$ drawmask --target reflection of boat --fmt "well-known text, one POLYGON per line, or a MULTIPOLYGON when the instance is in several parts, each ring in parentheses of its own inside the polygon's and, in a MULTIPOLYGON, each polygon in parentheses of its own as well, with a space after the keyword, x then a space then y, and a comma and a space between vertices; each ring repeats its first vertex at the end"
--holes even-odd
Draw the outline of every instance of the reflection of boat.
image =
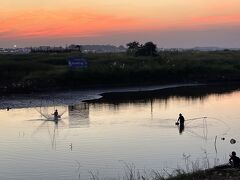
MULTIPOLYGON (((59 135, 59 127, 61 128, 65 127, 65 124, 63 120, 61 122, 61 116, 55 120, 53 116, 51 117, 53 118, 45 120, 47 119, 45 119, 40 121, 41 122, 34 132, 33 131, 32 136, 37 137, 41 139, 42 139, 43 136, 36 136, 37 133, 39 133, 43 132, 48 134, 51 143, 52 149, 56 149, 57 147, 57 138, 59 135)), ((38 123, 39 121, 39 120, 35 122, 38 123)))

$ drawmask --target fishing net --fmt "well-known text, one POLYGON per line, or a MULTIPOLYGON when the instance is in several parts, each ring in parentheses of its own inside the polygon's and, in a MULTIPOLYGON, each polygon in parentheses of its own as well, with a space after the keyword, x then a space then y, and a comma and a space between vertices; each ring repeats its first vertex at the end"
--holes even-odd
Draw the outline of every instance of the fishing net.
POLYGON ((213 138, 217 136, 223 136, 227 134, 230 129, 230 127, 223 120, 211 117, 201 117, 197 118, 187 119, 185 121, 185 132, 197 137, 204 139, 213 138))
POLYGON ((67 107, 65 106, 56 106, 57 103, 58 105, 58 103, 52 100, 42 100, 41 102, 41 106, 39 107, 34 108, 38 111, 42 118, 49 120, 53 120, 54 119, 54 115, 53 114, 56 109, 58 112, 59 118, 61 118, 63 114, 67 111, 67 107))

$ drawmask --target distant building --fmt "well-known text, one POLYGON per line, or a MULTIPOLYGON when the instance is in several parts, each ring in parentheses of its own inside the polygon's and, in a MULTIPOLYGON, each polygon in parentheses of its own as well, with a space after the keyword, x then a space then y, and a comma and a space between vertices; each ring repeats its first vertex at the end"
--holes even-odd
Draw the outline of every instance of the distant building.
POLYGON ((66 53, 70 52, 87 53, 117 53, 126 52, 126 48, 123 46, 115 47, 117 46, 109 45, 87 45, 71 44, 71 45, 64 47, 58 46, 60 47, 45 46, 33 47, 29 50, 31 50, 31 53, 66 53))
POLYGON ((43 46, 42 46, 38 46, 40 47, 32 47, 31 50, 32 53, 60 53, 67 52, 67 50, 60 46, 60 47, 43 46))
POLYGON ((126 52, 126 48, 125 48, 122 46, 117 47, 112 45, 81 45, 81 49, 83 53, 115 53, 126 52))
POLYGON ((87 68, 88 67, 88 63, 86 59, 82 58, 68 58, 68 66, 71 68, 77 68, 75 69, 80 68, 87 68))
POLYGON ((28 54, 32 51, 31 50, 30 48, 0 48, 0 54, 28 54))

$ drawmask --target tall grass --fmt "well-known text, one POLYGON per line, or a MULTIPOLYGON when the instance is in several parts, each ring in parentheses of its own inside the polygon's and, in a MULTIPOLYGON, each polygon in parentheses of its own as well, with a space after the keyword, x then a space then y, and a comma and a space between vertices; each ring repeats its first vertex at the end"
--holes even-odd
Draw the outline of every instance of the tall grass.
POLYGON ((183 154, 184 167, 180 168, 177 168, 170 171, 169 169, 163 169, 160 171, 154 170, 150 171, 142 170, 137 169, 134 164, 124 163, 124 174, 122 177, 112 178, 102 178, 100 177, 100 173, 97 171, 89 171, 89 176, 91 180, 192 180, 213 179, 224 179, 227 174, 222 175, 221 171, 210 167, 215 166, 218 164, 210 165, 210 164, 208 156, 206 151, 204 151, 204 156, 201 158, 194 161, 191 160, 191 156, 189 155, 183 154))

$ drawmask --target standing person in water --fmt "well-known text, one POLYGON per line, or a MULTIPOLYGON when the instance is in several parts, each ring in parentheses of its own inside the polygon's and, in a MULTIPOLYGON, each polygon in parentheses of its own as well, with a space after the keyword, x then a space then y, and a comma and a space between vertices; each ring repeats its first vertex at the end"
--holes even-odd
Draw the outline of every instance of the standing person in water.
POLYGON ((57 119, 58 117, 58 110, 56 109, 53 115, 54 115, 54 118, 57 119))
POLYGON ((180 125, 184 125, 185 119, 181 113, 180 112, 179 117, 177 121, 177 123, 180 122, 180 125))

